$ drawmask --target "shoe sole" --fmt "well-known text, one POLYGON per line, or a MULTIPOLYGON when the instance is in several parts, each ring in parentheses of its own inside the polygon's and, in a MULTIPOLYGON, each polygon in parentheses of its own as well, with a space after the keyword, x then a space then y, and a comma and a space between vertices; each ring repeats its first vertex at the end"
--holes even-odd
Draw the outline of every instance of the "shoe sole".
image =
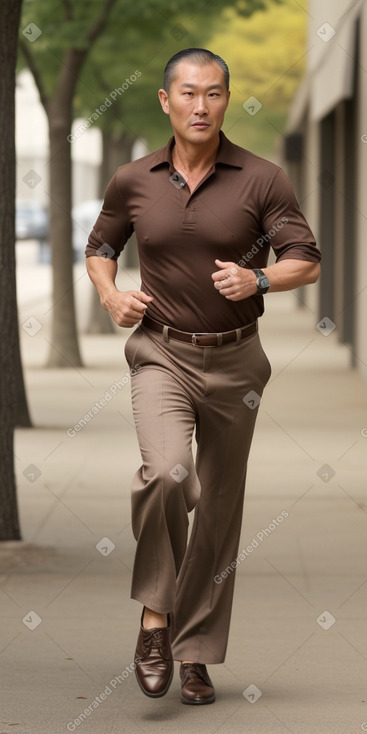
POLYGON ((156 693, 150 692, 145 689, 142 684, 137 674, 137 672, 135 668, 135 673, 136 679, 142 692, 147 696, 153 698, 159 698, 165 696, 168 691, 170 687, 173 678, 174 668, 172 667, 171 673, 168 681, 164 690, 160 692, 156 693))
POLYGON ((216 699, 215 694, 213 694, 213 696, 209 698, 203 699, 189 699, 182 697, 181 696, 181 701, 183 704, 192 705, 202 705, 214 703, 216 699))

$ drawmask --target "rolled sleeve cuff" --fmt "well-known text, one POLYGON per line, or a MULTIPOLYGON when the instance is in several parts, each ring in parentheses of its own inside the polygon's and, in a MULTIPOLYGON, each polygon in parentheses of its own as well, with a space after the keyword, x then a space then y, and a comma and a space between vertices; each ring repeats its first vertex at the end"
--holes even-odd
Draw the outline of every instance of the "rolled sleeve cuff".
POLYGON ((120 252, 118 252, 106 242, 102 234, 103 233, 97 233, 93 228, 90 234, 88 239, 88 243, 85 249, 85 257, 87 258, 93 256, 103 257, 105 259, 110 259, 115 261, 118 259, 120 252))
POLYGON ((308 243, 300 243, 302 244, 289 246, 288 248, 282 250, 281 254, 276 257, 276 262, 287 259, 301 260, 315 263, 320 262, 321 258, 321 254, 316 246, 308 243))

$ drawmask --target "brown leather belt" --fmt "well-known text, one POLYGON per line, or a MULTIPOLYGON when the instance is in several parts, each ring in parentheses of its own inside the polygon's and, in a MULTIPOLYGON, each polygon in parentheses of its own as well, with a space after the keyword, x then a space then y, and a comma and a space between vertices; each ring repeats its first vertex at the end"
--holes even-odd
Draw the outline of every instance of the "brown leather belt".
POLYGON ((158 333, 163 333, 166 328, 167 337, 180 341, 190 343, 195 346, 204 347, 211 347, 220 346, 227 343, 243 340, 253 334, 257 331, 257 321, 254 322, 247 326, 230 331, 219 333, 191 333, 178 330, 165 326, 145 314, 142 320, 142 325, 158 333))

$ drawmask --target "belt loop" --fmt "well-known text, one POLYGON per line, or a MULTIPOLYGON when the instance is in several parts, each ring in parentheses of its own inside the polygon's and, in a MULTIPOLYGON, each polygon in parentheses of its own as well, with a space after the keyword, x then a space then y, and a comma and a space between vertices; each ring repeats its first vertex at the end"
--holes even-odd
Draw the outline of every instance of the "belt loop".
POLYGON ((168 332, 168 328, 170 328, 166 325, 163 325, 163 328, 162 333, 164 341, 168 343, 169 341, 168 332))
POLYGON ((241 339, 241 328, 238 328, 234 331, 236 331, 236 343, 239 343, 241 339))
POLYGON ((218 333, 216 334, 217 340, 217 346, 221 346, 223 342, 223 335, 222 333, 218 333))

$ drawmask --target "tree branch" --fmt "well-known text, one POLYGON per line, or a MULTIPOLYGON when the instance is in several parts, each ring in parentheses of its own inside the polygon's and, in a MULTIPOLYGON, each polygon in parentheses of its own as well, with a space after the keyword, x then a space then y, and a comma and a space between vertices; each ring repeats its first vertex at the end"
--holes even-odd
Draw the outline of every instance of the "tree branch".
POLYGON ((91 28, 87 34, 86 38, 90 46, 91 46, 102 32, 104 28, 108 18, 110 12, 112 8, 116 3, 117 0, 106 0, 103 11, 99 17, 91 28))
MULTIPOLYGON (((56 94, 54 98, 60 103, 68 106, 72 101, 75 85, 78 79, 80 71, 84 63, 93 44, 104 29, 111 10, 118 0, 105 0, 103 11, 99 17, 86 35, 87 47, 80 49, 72 47, 68 48, 65 53, 57 84, 56 94)), ((63 3, 68 3, 70 0, 63 0, 63 3)))
POLYGON ((62 0, 64 6, 65 14, 65 19, 69 21, 73 19, 73 9, 70 0, 62 0))
POLYGON ((40 72, 33 56, 30 50, 29 43, 22 39, 20 39, 19 46, 24 56, 29 69, 33 77, 40 96, 40 100, 46 111, 49 101, 41 76, 40 72))
POLYGON ((102 73, 101 74, 100 66, 95 63, 92 59, 89 63, 90 63, 90 68, 93 74, 94 79, 96 80, 102 92, 108 89, 108 84, 102 73))

